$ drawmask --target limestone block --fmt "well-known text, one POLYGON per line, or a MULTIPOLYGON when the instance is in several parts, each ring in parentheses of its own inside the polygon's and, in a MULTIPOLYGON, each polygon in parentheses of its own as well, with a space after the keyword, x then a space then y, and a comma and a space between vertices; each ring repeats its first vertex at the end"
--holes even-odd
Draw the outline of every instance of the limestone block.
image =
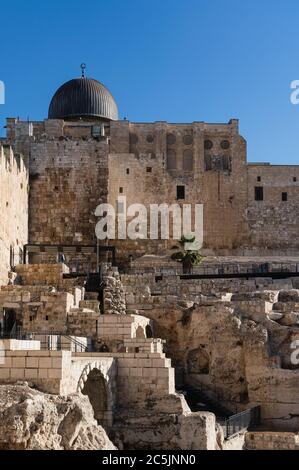
POLYGON ((3 380, 9 379, 10 377, 10 369, 8 368, 0 368, 0 381, 3 380))
POLYGON ((278 297, 278 302, 299 302, 299 291, 298 289, 294 290, 296 289, 288 291, 280 291, 278 297))
POLYGON ((143 369, 141 368, 131 368, 129 374, 132 377, 142 377, 143 375, 143 369))
POLYGON ((25 368, 25 357, 13 357, 12 360, 12 367, 15 368, 25 368))
POLYGON ((157 369, 155 368, 143 368, 142 375, 144 377, 149 377, 156 378, 157 376, 157 369))
POLYGON ((39 360, 39 367, 42 368, 51 368, 52 366, 52 359, 49 357, 41 357, 39 360))
POLYGON ((62 376, 62 372, 61 368, 59 369, 54 369, 50 368, 49 370, 48 368, 48 377, 51 379, 60 379, 62 376))
POLYGON ((39 366, 39 358, 37 357, 26 357, 26 368, 38 368, 39 366))
POLYGON ((167 377, 168 379, 169 375, 169 369, 167 368, 160 368, 158 369, 157 370, 157 376, 163 378, 167 377))
POLYGON ((41 379, 47 379, 48 377, 48 369, 43 369, 39 368, 38 371, 38 378, 41 379))
POLYGON ((38 377, 38 369, 33 369, 33 368, 31 369, 25 369, 25 379, 34 379, 38 377))
POLYGON ((10 375, 11 379, 24 379, 25 377, 25 370, 23 367, 22 369, 16 368, 11 368, 10 371, 10 375))

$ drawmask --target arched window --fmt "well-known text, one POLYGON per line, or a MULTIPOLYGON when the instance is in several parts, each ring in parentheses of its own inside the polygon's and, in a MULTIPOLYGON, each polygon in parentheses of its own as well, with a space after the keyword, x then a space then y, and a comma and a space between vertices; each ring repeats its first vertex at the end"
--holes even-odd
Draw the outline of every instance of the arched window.
POLYGON ((170 150, 167 151, 167 169, 172 170, 176 169, 177 167, 176 157, 176 153, 175 151, 170 149, 170 150))

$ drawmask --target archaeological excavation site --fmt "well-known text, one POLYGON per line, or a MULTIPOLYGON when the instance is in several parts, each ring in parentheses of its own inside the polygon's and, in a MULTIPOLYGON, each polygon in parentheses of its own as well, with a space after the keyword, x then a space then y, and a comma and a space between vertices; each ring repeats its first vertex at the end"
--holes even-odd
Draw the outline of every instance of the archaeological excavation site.
POLYGON ((117 105, 110 91, 101 83, 86 76, 82 66, 82 75, 63 84, 54 94, 49 106, 48 117, 42 121, 7 118, 6 135, 0 141, 0 450, 80 450, 151 451, 299 450, 299 166, 284 166, 247 162, 247 145, 239 130, 238 120, 233 119, 226 123, 171 123, 165 122, 139 123, 119 118, 117 105), (201 245, 190 249, 196 237, 175 237, 174 220, 187 204, 194 220, 196 204, 202 207, 201 245), (137 204, 150 214, 154 206, 160 210, 160 225, 154 238, 141 215, 135 225, 135 237, 125 235, 122 227, 132 226, 137 204), (110 230, 109 210, 116 214, 117 225, 110 230), (164 231, 165 213, 171 229, 164 231), (101 226, 107 236, 99 236, 101 226))

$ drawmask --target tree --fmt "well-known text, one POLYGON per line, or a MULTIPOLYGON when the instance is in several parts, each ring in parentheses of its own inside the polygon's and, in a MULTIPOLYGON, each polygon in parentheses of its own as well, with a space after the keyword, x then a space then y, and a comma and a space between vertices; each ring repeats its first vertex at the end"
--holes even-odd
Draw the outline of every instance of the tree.
POLYGON ((199 250, 188 249, 188 245, 194 243, 196 239, 195 236, 182 236, 179 242, 179 246, 174 246, 173 249, 180 250, 171 255, 171 259, 182 263, 183 271, 184 274, 190 274, 194 265, 199 265, 202 261, 204 257, 199 250))

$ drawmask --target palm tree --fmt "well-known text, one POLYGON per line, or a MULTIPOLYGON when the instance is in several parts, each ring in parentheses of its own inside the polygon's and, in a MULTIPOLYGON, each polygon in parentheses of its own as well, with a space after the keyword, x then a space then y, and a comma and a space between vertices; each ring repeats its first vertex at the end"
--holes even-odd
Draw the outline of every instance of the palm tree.
POLYGON ((180 250, 171 255, 171 259, 182 263, 183 271, 184 274, 190 274, 194 265, 199 265, 202 261, 204 257, 199 250, 195 250, 189 249, 185 246, 188 244, 194 243, 196 239, 195 236, 182 236, 179 242, 178 241, 179 245, 172 248, 173 249, 180 250))

